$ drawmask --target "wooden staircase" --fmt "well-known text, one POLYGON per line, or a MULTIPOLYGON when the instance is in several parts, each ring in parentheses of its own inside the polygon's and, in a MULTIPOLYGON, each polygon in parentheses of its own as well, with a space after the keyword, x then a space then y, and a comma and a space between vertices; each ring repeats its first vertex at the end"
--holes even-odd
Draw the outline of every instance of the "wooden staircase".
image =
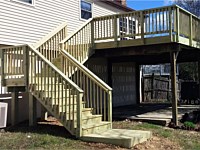
MULTIPOLYGON (((58 80, 54 77, 47 78, 43 77, 35 77, 37 78, 33 78, 33 84, 29 85, 30 90, 40 103, 54 116, 69 130, 72 135, 76 135, 77 127, 77 116, 78 106, 77 108, 78 102, 78 96, 74 90, 69 88, 65 86, 58 80), (42 81, 42 84, 38 84, 37 80, 42 81), (44 78, 46 79, 41 79, 44 78)), ((111 129, 111 122, 102 121, 102 115, 94 115, 93 112, 93 108, 85 108, 86 102, 82 100, 80 104, 82 108, 81 114, 82 118, 81 122, 82 126, 82 134, 83 136, 89 134, 101 132, 106 130, 111 129)))

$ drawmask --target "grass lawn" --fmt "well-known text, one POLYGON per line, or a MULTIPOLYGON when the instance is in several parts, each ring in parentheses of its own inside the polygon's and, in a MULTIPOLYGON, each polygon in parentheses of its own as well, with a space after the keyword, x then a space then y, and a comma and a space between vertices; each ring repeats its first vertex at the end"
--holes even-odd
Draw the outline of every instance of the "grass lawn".
MULTIPOLYGON (((35 127, 27 127, 27 124, 22 124, 15 127, 9 128, 4 131, 0 131, 0 149, 71 149, 113 149, 124 149, 116 146, 97 143, 88 143, 77 140, 72 137, 62 126, 53 125, 49 124, 40 124, 35 127)), ((197 132, 170 129, 168 128, 150 124, 146 123, 142 123, 126 121, 119 121, 113 123, 113 128, 134 129, 145 130, 149 130, 153 132, 153 138, 146 142, 138 145, 133 148, 138 150, 145 149, 155 149, 153 150, 160 149, 175 149, 196 150, 200 150, 200 134, 197 132)))

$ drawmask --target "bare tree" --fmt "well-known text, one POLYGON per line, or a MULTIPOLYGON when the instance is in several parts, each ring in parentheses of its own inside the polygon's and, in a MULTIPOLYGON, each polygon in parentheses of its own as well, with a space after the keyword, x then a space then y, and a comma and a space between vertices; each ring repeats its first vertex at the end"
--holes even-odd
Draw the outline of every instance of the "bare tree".
MULTIPOLYGON (((179 78, 187 80, 191 80, 198 81, 198 68, 197 70, 198 63, 196 62, 192 62, 190 63, 184 63, 179 65, 179 78)), ((199 17, 200 17, 200 0, 174 0, 174 3, 187 10, 193 14, 194 14, 199 17)))
POLYGON ((178 5, 192 13, 199 17, 200 17, 200 0, 175 0, 175 2, 174 3, 178 5))

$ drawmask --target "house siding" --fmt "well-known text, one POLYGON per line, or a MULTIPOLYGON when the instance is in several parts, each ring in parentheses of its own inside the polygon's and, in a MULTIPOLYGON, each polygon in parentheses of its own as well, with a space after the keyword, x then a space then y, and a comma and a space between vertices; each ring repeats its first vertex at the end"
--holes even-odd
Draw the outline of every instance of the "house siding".
MULTIPOLYGON (((68 25, 68 34, 69 34, 76 29, 82 24, 86 21, 80 19, 80 0, 35 0, 35 5, 31 6, 13 1, 7 0, 1 0, 0 3, 0 44, 9 45, 31 44, 35 43, 65 21, 67 21, 68 25)), ((106 15, 123 12, 123 11, 106 4, 98 1, 94 1, 93 6, 93 17, 101 16, 106 15)))

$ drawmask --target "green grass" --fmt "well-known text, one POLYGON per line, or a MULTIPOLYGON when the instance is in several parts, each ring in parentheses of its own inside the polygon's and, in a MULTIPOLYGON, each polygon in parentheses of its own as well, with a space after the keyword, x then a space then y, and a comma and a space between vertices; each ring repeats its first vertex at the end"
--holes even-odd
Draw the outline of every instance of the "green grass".
MULTIPOLYGON (((95 150, 104 149, 117 149, 119 148, 111 145, 101 144, 88 143, 77 140, 68 133, 63 127, 54 125, 45 124, 45 125, 41 124, 35 127, 28 127, 26 123, 15 127, 10 128, 5 131, 7 132, 0 132, 0 149, 70 149, 68 150, 75 149, 91 149, 95 150)), ((188 150, 188 149, 192 150, 196 150, 200 149, 200 135, 198 132, 194 132, 181 130, 177 130, 166 128, 160 126, 147 123, 142 123, 123 121, 113 122, 113 128, 132 129, 145 130, 152 131, 153 135, 157 137, 161 137, 167 139, 176 143, 183 149, 188 150)))
POLYGON ((112 125, 116 128, 118 126, 130 129, 147 130, 152 131, 153 135, 161 137, 166 138, 179 144, 182 149, 189 150, 199 150, 200 148, 200 134, 199 132, 183 130, 176 129, 172 129, 160 126, 147 123, 126 122, 125 122, 116 122, 112 125))

